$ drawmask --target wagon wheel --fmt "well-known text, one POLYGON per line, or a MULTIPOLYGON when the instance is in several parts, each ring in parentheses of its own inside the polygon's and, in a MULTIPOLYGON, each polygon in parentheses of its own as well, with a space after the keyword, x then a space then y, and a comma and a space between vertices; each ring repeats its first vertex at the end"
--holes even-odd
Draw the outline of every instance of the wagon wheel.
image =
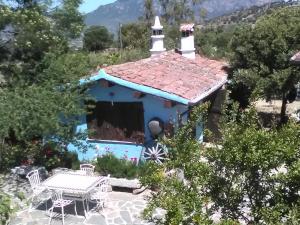
POLYGON ((166 148, 162 145, 158 143, 157 144, 151 147, 146 148, 143 155, 145 159, 145 160, 150 161, 150 160, 154 161, 159 164, 162 164, 167 158, 167 152, 166 148))

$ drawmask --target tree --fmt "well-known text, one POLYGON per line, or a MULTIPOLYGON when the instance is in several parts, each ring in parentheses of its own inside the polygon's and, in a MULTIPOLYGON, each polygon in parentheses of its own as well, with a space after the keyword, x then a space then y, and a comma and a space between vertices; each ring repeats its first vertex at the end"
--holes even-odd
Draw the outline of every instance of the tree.
POLYGON ((84 19, 82 15, 78 10, 78 7, 82 4, 82 0, 62 0, 62 6, 57 8, 53 11, 51 16, 55 22, 55 29, 59 30, 65 38, 74 38, 78 37, 81 33, 83 29, 84 25, 84 19))
POLYGON ((160 5, 162 9, 162 16, 167 23, 171 25, 177 25, 183 22, 187 22, 195 19, 194 16, 194 8, 192 8, 201 2, 201 0, 195 0, 189 1, 191 0, 159 0, 160 5))
MULTIPOLYGON (((6 57, 1 59, 0 70, 5 77, 0 87, 0 128, 0 159, 1 163, 0 170, 4 170, 20 164, 21 160, 35 153, 38 154, 42 149, 45 138, 56 136, 57 147, 61 144, 74 139, 73 125, 77 123, 77 117, 83 113, 82 102, 85 98, 84 87, 78 87, 78 76, 86 76, 92 67, 86 55, 67 55, 68 48, 67 43, 70 36, 76 35, 77 29, 66 32, 65 28, 68 24, 80 28, 80 15, 76 9, 77 0, 63 1, 62 6, 70 18, 78 18, 61 24, 62 17, 56 18, 48 6, 46 1, 26 1, 18 0, 16 5, 1 5, 0 10, 1 29, 10 28, 8 32, 10 33, 9 46, 5 42, 3 47, 8 50, 6 57), (72 17, 72 13, 77 14, 72 17)), ((61 147, 61 152, 65 149, 61 147)))
POLYGON ((206 56, 213 58, 227 58, 229 54, 229 48, 228 46, 233 36, 233 31, 234 33, 235 27, 233 26, 231 27, 227 27, 209 28, 197 29, 195 33, 195 41, 196 49, 206 56))
MULTIPOLYGON (((298 156, 300 152, 299 125, 291 122, 278 129, 274 127, 269 130, 264 129, 260 124, 257 114, 253 108, 241 112, 236 105, 235 108, 223 122, 222 129, 222 140, 218 144, 222 147, 215 147, 207 149, 205 155, 210 166, 208 184, 209 195, 213 204, 212 209, 221 210, 224 219, 242 220, 247 223, 258 224, 284 224, 285 219, 299 206, 299 197, 297 193, 300 189, 300 176, 299 169, 300 161, 298 156)), ((287 225, 291 221, 286 221, 287 225)))
POLYGON ((84 38, 83 40, 84 44, 84 48, 89 51, 100 51, 110 47, 113 42, 113 35, 109 33, 109 31, 103 26, 90 26, 84 33, 84 38))
POLYGON ((244 93, 243 99, 238 99, 246 106, 250 96, 263 97, 268 101, 278 97, 282 100, 281 113, 281 122, 285 122, 286 107, 288 100, 293 101, 292 94, 294 91, 296 82, 299 82, 300 76, 299 68, 292 65, 290 59, 294 52, 299 49, 300 43, 300 7, 288 7, 274 11, 258 20, 253 27, 248 25, 238 29, 235 33, 230 45, 233 54, 230 61, 233 69, 233 77, 231 87, 233 93, 231 97, 240 98, 241 94, 237 92, 242 89, 244 93))
POLYGON ((150 200, 147 208, 144 213, 146 218, 150 220, 154 220, 157 224, 174 225, 183 224, 181 225, 198 224, 211 224, 207 214, 202 210, 208 202, 208 201, 204 193, 207 178, 202 174, 208 174, 208 166, 200 160, 202 154, 202 150, 199 143, 194 139, 194 129, 196 124, 203 119, 201 116, 205 112, 205 107, 198 107, 191 113, 189 123, 175 134, 174 138, 163 140, 163 142, 168 150, 168 155, 169 159, 162 165, 158 165, 154 163, 150 163, 147 170, 141 180, 144 186, 155 187, 158 191, 153 194, 150 200), (165 218, 163 221, 161 218, 153 219, 152 215, 156 208, 161 208, 166 210, 165 218), (177 178, 176 174, 169 176, 165 176, 165 171, 173 171, 179 170, 184 171, 184 176, 185 182, 177 178))
POLYGON ((156 15, 154 15, 153 0, 146 0, 144 4, 144 19, 148 27, 150 27, 152 25, 154 16, 156 15))
POLYGON ((162 165, 158 165, 151 163, 141 180, 144 185, 156 188, 157 192, 153 194, 144 213, 146 218, 153 220, 159 224, 181 224, 185 225, 192 224, 213 224, 212 217, 218 211, 221 216, 221 224, 237 224, 241 221, 251 224, 291 224, 299 218, 297 211, 300 205, 299 197, 300 183, 300 161, 299 157, 300 151, 300 140, 299 125, 291 122, 279 128, 265 129, 260 125, 257 114, 253 108, 241 112, 235 104, 233 108, 224 115, 221 128, 222 132, 222 139, 210 147, 205 147, 195 141, 193 137, 193 130, 196 123, 204 119, 198 116, 204 112, 198 108, 194 109, 189 122, 173 138, 162 141, 168 150, 169 159, 162 165), (165 218, 152 218, 153 213, 158 207, 165 210, 165 218), (184 175, 179 176, 180 172, 184 175))
POLYGON ((150 36, 151 38, 150 28, 143 22, 138 22, 134 23, 131 23, 123 25, 122 24, 121 30, 121 34, 123 46, 125 48, 136 48, 140 49, 147 50, 150 48, 150 36))
POLYGON ((65 0, 54 13, 49 7, 47 0, 35 1, 26 1, 20 0, 15 2, 18 4, 11 4, 16 7, 4 5, 0 8, 0 21, 4 21, 2 24, 2 28, 9 27, 9 31, 5 31, 11 36, 9 43, 4 45, 3 47, 8 50, 9 55, 7 56, 8 60, 1 65, 1 69, 6 78, 6 83, 24 82, 36 82, 35 77, 38 72, 39 74, 39 65, 47 53, 51 51, 61 55, 69 49, 67 44, 69 36, 75 36, 79 34, 82 27, 82 15, 78 14, 78 9, 75 7, 81 2, 77 0, 65 0), (64 16, 57 16, 62 9, 69 18, 77 18, 72 22, 64 22, 64 16), (65 29, 69 27, 69 25, 76 28, 67 34, 65 29), (75 16, 71 17, 73 13, 75 16))

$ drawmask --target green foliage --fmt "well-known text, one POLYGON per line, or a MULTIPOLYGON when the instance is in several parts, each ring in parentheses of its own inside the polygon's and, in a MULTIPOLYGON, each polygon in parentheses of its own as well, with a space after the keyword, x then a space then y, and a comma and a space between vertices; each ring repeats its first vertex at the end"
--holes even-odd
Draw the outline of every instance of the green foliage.
POLYGON ((201 2, 201 0, 191 0, 193 1, 185 0, 171 0, 173 1, 167 0, 159 0, 159 3, 161 7, 162 11, 162 16, 164 19, 168 24, 177 24, 177 25, 183 22, 193 21, 194 19, 194 11, 192 7, 201 2))
POLYGON ((0 224, 2 225, 6 225, 8 221, 10 216, 13 211, 11 207, 11 202, 9 196, 8 196, 5 194, 0 192, 0 224))
POLYGON ((48 52, 54 52, 60 54, 67 51, 68 49, 67 43, 69 38, 77 36, 81 33, 83 19, 81 14, 79 14, 77 7, 80 2, 79 0, 68 0, 62 1, 62 4, 54 11, 49 9, 49 5, 47 0, 40 1, 17 1, 16 7, 12 7, 16 4, 4 5, 0 8, 0 19, 1 27, 4 28, 9 25, 11 29, 8 34, 11 37, 9 41, 2 46, 8 52, 7 61, 0 66, 0 70, 5 76, 6 80, 9 84, 17 82, 33 83, 36 82, 35 77, 40 71, 38 70, 39 64, 48 52))
POLYGON ((78 11, 79 6, 84 2, 81 0, 62 0, 61 6, 55 9, 51 16, 52 18, 55 22, 55 29, 59 30, 64 37, 69 38, 74 38, 78 37, 81 33, 83 29, 84 25, 84 19, 83 15, 78 11))
POLYGON ((45 145, 41 142, 37 140, 30 142, 24 142, 24 141, 12 144, 2 144, 0 151, 1 162, 0 167, 0 172, 6 172, 11 168, 22 165, 31 165, 44 166, 48 170, 58 167, 62 167, 74 169, 78 169, 80 164, 77 153, 67 151, 61 146, 59 142, 50 142, 45 145))
POLYGON ((208 201, 204 193, 207 177, 202 174, 208 174, 208 166, 200 160, 203 151, 199 144, 194 137, 194 131, 196 124, 206 119, 203 116, 208 106, 201 107, 197 107, 191 112, 189 122, 177 132, 173 138, 164 140, 163 141, 168 149, 168 153, 169 159, 162 165, 150 164, 149 169, 143 175, 141 179, 144 186, 155 186, 159 191, 152 196, 147 208, 143 214, 146 218, 151 220, 153 211, 157 208, 161 208, 166 210, 165 220, 164 221, 153 219, 158 224, 175 225, 182 224, 186 225, 191 224, 209 224, 210 222, 209 218, 202 210, 208 202, 208 201), (166 176, 164 172, 179 169, 184 171, 185 181, 181 181, 175 175, 166 176))
POLYGON ((205 148, 195 141, 193 137, 193 128, 198 122, 203 109, 197 109, 191 114, 189 123, 185 126, 172 138, 164 141, 169 151, 169 160, 162 165, 150 164, 141 180, 144 186, 155 186, 158 190, 151 198, 148 206, 144 213, 146 219, 151 219, 153 211, 158 207, 166 210, 165 220, 153 220, 159 224, 213 224, 210 218, 216 210, 221 212, 221 224, 238 224, 240 220, 253 224, 292 224, 299 219, 299 201, 300 181, 299 164, 300 166, 299 153, 300 139, 299 124, 289 123, 279 128, 274 127, 269 130, 264 129, 260 124, 255 110, 251 108, 242 112, 235 104, 233 110, 226 113, 222 123, 222 139, 215 145, 205 148), (183 170, 184 176, 183 182, 177 175, 166 175, 165 171, 178 170, 183 170))
POLYGON ((148 27, 150 27, 152 23, 152 21, 155 15, 154 16, 154 11, 153 0, 145 0, 144 7, 144 19, 148 27))
POLYGON ((119 51, 110 53, 91 53, 88 55, 90 61, 92 65, 98 65, 102 67, 103 66, 119 64, 131 61, 135 61, 141 59, 149 57, 149 52, 141 49, 127 49, 119 51))
POLYGON ((116 158, 113 154, 105 154, 104 156, 98 157, 95 163, 96 163, 96 171, 103 175, 108 175, 109 173, 112 177, 121 178, 126 178, 130 179, 139 177, 143 171, 144 165, 145 164, 141 164, 137 165, 133 162, 129 161, 126 159, 120 159, 116 158))
POLYGON ((56 144, 58 143, 47 143, 43 148, 34 155, 34 163, 37 165, 44 165, 47 170, 51 170, 58 167, 61 167, 73 169, 78 169, 80 164, 77 153, 73 152, 70 152, 64 149, 61 148, 63 147, 56 144))
POLYGON ((73 159, 75 163, 77 157, 65 154, 63 148, 56 148, 57 153, 50 158, 43 155, 43 145, 42 138, 51 138, 55 133, 57 145, 71 141, 76 140, 76 134, 74 137, 73 126, 78 122, 78 115, 83 114, 82 103, 85 96, 83 87, 78 87, 78 77, 87 75, 93 67, 89 62, 89 56, 82 54, 64 54, 68 51, 67 44, 68 39, 76 36, 81 32, 83 17, 77 10, 81 0, 64 0, 55 10, 51 10, 47 0, 35 1, 29 1, 17 0, 8 5, 3 4, 0 8, 0 26, 3 30, 8 24, 11 28, 8 34, 12 38, 5 42, 0 40, 1 49, 6 53, 5 57, 1 57, 0 74, 4 76, 4 80, 1 84, 0 91, 0 162, 0 170, 4 171, 14 166, 22 164, 42 163, 48 168, 58 165, 66 164, 73 159))
POLYGON ((227 58, 229 54, 230 51, 228 46, 233 36, 234 27, 230 27, 224 28, 220 27, 216 28, 210 27, 212 28, 204 28, 200 30, 196 30, 195 35, 195 44, 197 51, 198 51, 208 57, 213 58, 227 58))
POLYGON ((294 91, 295 85, 300 79, 300 75, 299 68, 295 67, 290 61, 291 56, 300 48, 300 7, 288 7, 273 11, 258 20, 254 26, 243 26, 236 31, 230 45, 230 47, 233 53, 230 61, 233 68, 233 78, 230 87, 232 91, 232 97, 240 101, 243 105, 247 105, 249 97, 262 97, 268 100, 274 98, 278 98, 282 99, 281 119, 282 123, 285 118, 286 105, 289 98, 290 93, 294 91), (240 90, 244 90, 241 94, 240 90))
POLYGON ((149 25, 148 27, 144 22, 138 22, 134 23, 130 23, 123 25, 122 25, 120 34, 122 39, 123 48, 134 49, 138 49, 149 50, 150 44, 149 46, 151 34, 149 25))
POLYGON ((208 182, 209 195, 214 203, 213 208, 221 210, 225 219, 240 219, 257 224, 277 224, 285 218, 295 207, 299 201, 298 191, 300 190, 299 155, 300 138, 299 140, 299 125, 291 123, 289 123, 278 129, 272 128, 269 130, 262 128, 258 121, 258 116, 253 108, 243 112, 239 111, 238 107, 235 107, 234 111, 229 114, 229 119, 225 120, 222 129, 223 136, 220 143, 221 147, 210 148, 206 151, 205 156, 208 160, 210 167, 209 181, 208 182), (246 218, 245 208, 250 210, 246 218))
POLYGON ((91 26, 84 32, 84 36, 83 40, 84 44, 84 49, 88 50, 89 51, 100 51, 105 49, 111 46, 113 42, 113 34, 110 34, 106 27, 102 26, 91 26))

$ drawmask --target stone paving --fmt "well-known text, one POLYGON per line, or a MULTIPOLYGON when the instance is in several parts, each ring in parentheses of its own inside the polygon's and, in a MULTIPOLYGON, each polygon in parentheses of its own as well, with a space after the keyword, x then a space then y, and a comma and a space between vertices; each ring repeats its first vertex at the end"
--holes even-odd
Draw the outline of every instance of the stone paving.
MULTIPOLYGON (((92 205, 90 207, 91 209, 86 219, 84 216, 83 209, 80 201, 76 203, 79 216, 75 216, 74 210, 74 206, 70 205, 66 210, 67 214, 65 218, 65 224, 80 225, 78 224, 91 225, 154 225, 153 223, 145 221, 141 218, 141 214, 147 203, 147 197, 151 192, 147 190, 137 196, 127 192, 118 192, 114 191, 109 193, 108 201, 104 209, 95 211, 92 205)), ((10 195, 12 199, 14 208, 17 209, 8 225, 43 225, 48 223, 49 218, 45 210, 45 205, 42 205, 37 209, 29 211, 28 208, 29 203, 28 200, 31 193, 29 185, 26 179, 16 179, 16 177, 11 175, 0 175, 0 190, 10 195)), ((52 225, 62 224, 61 218, 59 218, 60 214, 57 213, 51 223, 52 225)), ((157 210, 154 217, 159 218, 163 218, 163 211, 157 210)), ((52 203, 48 203, 49 206, 52 203)))
MULTIPOLYGON (((79 216, 75 216, 73 206, 71 206, 66 210, 68 214, 66 215, 65 220, 65 224, 80 225, 78 224, 91 225, 153 225, 155 224, 146 221, 141 218, 141 213, 146 205, 145 194, 135 195, 130 193, 118 192, 111 192, 109 195, 109 199, 104 209, 97 212, 92 210, 88 213, 87 219, 84 218, 82 209, 78 211, 79 216)), ((29 211, 25 210, 16 213, 16 214, 9 224, 12 225, 41 225, 48 224, 49 219, 43 207, 41 209, 29 211)), ((61 214, 57 214, 52 221, 51 224, 55 225, 62 224, 61 218, 58 216, 61 214)), ((77 201, 77 210, 81 203, 77 201)), ((155 216, 159 216, 159 212, 158 214, 155 216)))

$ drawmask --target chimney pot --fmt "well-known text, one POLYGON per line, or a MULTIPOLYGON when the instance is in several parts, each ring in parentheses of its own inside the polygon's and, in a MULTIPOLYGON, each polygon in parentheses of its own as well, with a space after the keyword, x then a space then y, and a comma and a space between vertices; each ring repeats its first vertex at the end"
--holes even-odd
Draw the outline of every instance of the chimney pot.
POLYGON ((161 24, 158 16, 155 17, 155 22, 153 26, 151 27, 152 29, 152 37, 151 35, 152 43, 152 48, 150 51, 152 56, 159 54, 166 51, 166 50, 164 47, 164 38, 165 36, 163 34, 163 27, 161 24))
POLYGON ((195 59, 195 55, 194 38, 194 24, 183 24, 180 26, 181 36, 181 46, 180 51, 182 55, 183 56, 190 59, 195 59))

